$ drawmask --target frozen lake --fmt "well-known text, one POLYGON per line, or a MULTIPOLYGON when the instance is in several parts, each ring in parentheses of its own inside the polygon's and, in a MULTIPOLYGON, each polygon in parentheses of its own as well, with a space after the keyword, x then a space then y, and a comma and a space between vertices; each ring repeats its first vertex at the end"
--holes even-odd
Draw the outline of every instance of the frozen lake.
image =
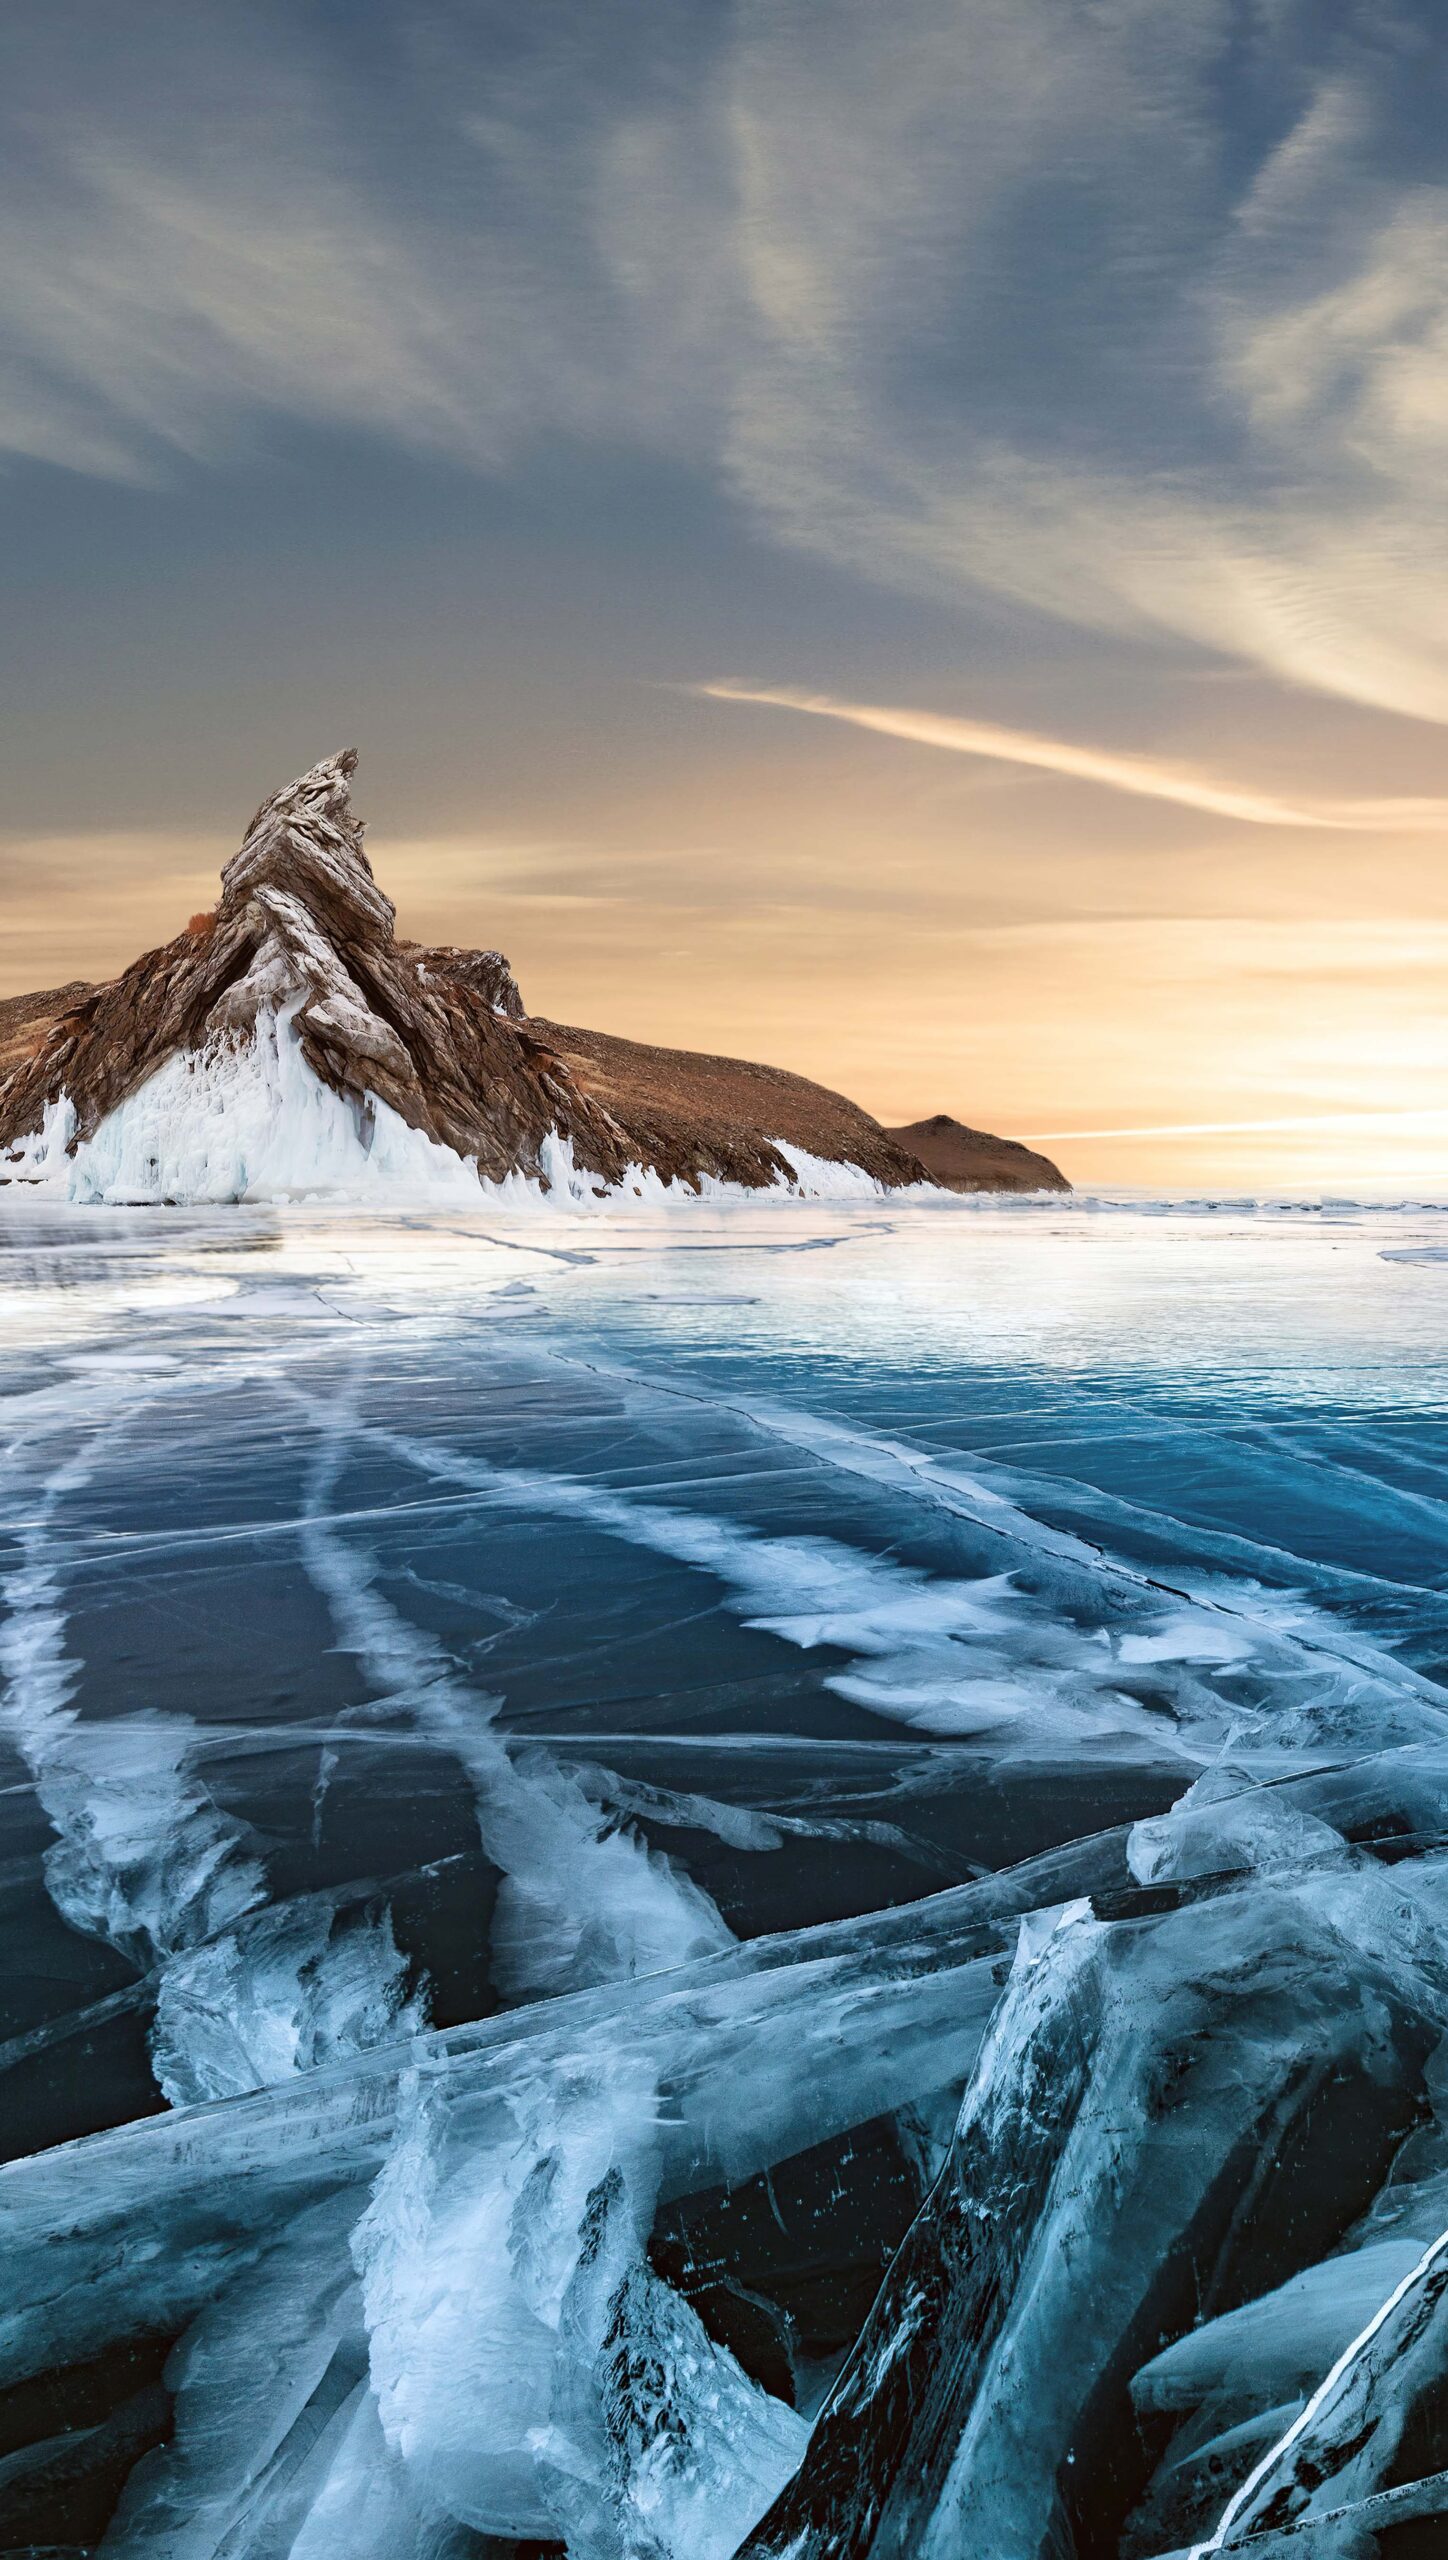
POLYGON ((4 1626, 0 2548, 231 2560, 453 2560, 565 2552, 574 2560, 1156 2560, 1195 2549, 1415 2559, 1448 2520, 1448 1212, 1412 1209, 915 1202, 409 1214, 73 1209, 17 1200, 0 1210, 4 1626))

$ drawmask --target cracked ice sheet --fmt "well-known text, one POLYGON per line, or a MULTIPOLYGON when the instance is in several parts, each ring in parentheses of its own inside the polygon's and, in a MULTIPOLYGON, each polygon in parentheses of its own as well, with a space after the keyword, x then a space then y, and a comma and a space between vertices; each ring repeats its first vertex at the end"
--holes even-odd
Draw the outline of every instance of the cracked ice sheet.
MULTIPOLYGON (((190 1727, 149 1718, 79 1730, 72 1710, 58 1575, 47 1545, 62 1504, 86 1488, 110 1435, 102 1427, 38 1484, 21 1535, 23 1563, 8 1585, 12 1721, 62 1839, 48 1863, 52 1892, 67 1918, 160 1965, 154 2050, 166 2095, 194 2099, 285 2077, 414 2028, 420 2015, 399 1997, 397 1956, 382 1916, 381 1968, 354 1932, 341 1946, 285 1908, 230 1928, 264 1896, 261 1866, 181 1772, 194 1746, 190 1727), (316 2028, 300 2037, 297 2011, 315 2009, 316 2028)), ((375 1595, 366 1565, 340 1547, 318 1515, 333 1472, 337 1424, 320 1436, 297 1534, 308 1573, 334 1610, 342 1640, 453 1744, 477 1791, 480 1827, 517 1899, 495 1915, 495 1971, 512 1989, 557 1988, 581 1965, 584 1979, 654 1970, 728 1939, 704 1898, 625 1832, 602 1833, 594 1808, 535 1752, 523 1773, 487 1737, 435 1648, 375 1595)), ((345 2254, 318 2294, 317 2234, 310 2229, 296 2247, 263 2242, 260 2273, 205 2312, 168 2368, 175 2401, 173 2440, 138 2467, 116 2519, 113 2547, 210 2549, 234 2537, 259 2500, 276 2526, 267 2466, 283 2463, 281 2496, 307 2534, 323 2530, 339 2491, 331 2469, 301 2489, 296 2458, 282 2459, 298 2426, 311 2442, 345 2404, 367 2438, 358 2339, 372 2338, 378 2409, 395 2407, 384 2386, 387 2342, 397 2334, 397 2282, 360 2293, 345 2254), (234 2388, 263 2320, 295 2330, 302 2380, 267 2347, 239 2429, 234 2388), (342 2397, 331 2377, 349 2337, 342 2397)), ((625 2214, 611 2281, 592 2273, 593 2326, 584 2363, 600 2370, 591 2395, 614 2411, 611 2463, 595 2489, 625 2513, 680 2503, 696 2544, 707 2512, 721 2554, 791 2467, 803 2444, 798 2422, 767 2399, 639 2258, 638 2210, 625 2214), (635 2411, 631 2363, 665 2357, 667 2410, 635 2411)), ((561 2510, 576 2457, 566 2431, 556 2493, 528 2511, 544 2525, 561 2510)), ((389 2220, 380 2196, 368 2225, 374 2276, 389 2220)), ((392 2166, 382 2194, 408 2188, 404 2167, 392 2166)), ((647 2120, 651 2099, 635 2085, 632 2115, 647 2120)), ((557 2291, 568 2291, 565 2222, 557 2291)), ((439 2501, 425 2480, 421 2492, 428 2513, 439 2501)))
MULTIPOLYGON (((1030 1909, 1093 1897, 1094 1926, 1119 1932, 1121 1895, 1194 1898, 1172 1977, 1183 1986, 1243 1939, 1220 1873, 1240 1875, 1273 1832, 1247 1800, 1252 1770, 1339 1764, 1292 1784, 1300 1904, 1343 1854, 1313 1823, 1400 1846, 1331 1885, 1362 1980, 1373 1978, 1403 2023, 1351 2152, 1390 2167, 1400 2094, 1435 2109, 1437 2084, 1413 2036, 1435 2017, 1435 1985, 1401 1941, 1414 1911, 1429 1941, 1438 1928, 1412 1877, 1442 1829, 1432 1428, 1418 1408, 1242 1430, 1240 1414, 1183 1409, 1169 1345, 1117 1294, 1130 1378, 1092 1411, 1059 1373, 1047 1384, 1027 1290, 1051 1266, 977 1210, 927 1226, 809 1213, 615 1231, 608 1220, 448 1235, 278 1221, 277 1249, 233 1251, 224 1222, 177 1250, 175 1297, 99 1306, 82 1294, 73 1372, 87 1397, 137 1363, 174 1362, 196 1390, 184 1427, 165 1429, 46 1531, 87 1724, 101 1675, 127 1691, 125 1714, 192 1717, 171 1785, 198 1777, 250 1856, 253 1813, 285 1814, 287 1784, 354 1824, 363 1765, 411 1793, 407 1772, 458 1765, 451 1817, 490 1792, 535 1785, 520 1747, 541 1743, 566 1796, 570 1839, 617 1843, 628 1872, 648 1877, 664 1855, 687 1888, 711 1891, 727 1850, 747 1908, 774 1872, 798 1873, 809 1835, 791 1823, 847 1821, 846 1771, 882 1770, 862 1819, 956 1819, 960 1741, 907 1719, 921 1686, 975 1713, 992 1666, 1039 1690, 1037 1738, 1060 1774, 1124 1730, 1131 1757, 1179 1755, 1128 1852, 1046 1859, 1020 1894, 1030 1909), (315 1680, 340 1641, 353 1687, 338 1714, 254 1690, 253 1728, 219 1650, 181 1671, 171 1634, 205 1604, 265 1589, 268 1621, 281 1598, 293 1660, 315 1680), (991 1379, 958 1340, 927 1401, 910 1386, 922 1346, 920 1269, 997 1331, 991 1379), (146 1682, 120 1674, 117 1594, 123 1572, 166 1608, 146 1682), (306 1518, 308 1470, 362 1336, 366 1384, 346 1417, 338 1482, 306 1518), (1210 1741, 1217 1795, 1197 1795, 1178 1841, 1165 1811, 1210 1741), (990 1256, 1016 1255, 1014 1350, 1005 1338, 990 1256), (1022 1413, 1045 1427, 1059 1472, 1021 1464, 1022 1413), (1154 1452, 1126 1503, 1108 1462, 1112 1448, 1154 1452), (1356 1504, 1373 1570, 1342 1555, 1340 1526, 1356 1504), (1395 1736, 1419 1746, 1396 1761, 1345 1765, 1395 1736), (295 1716, 296 1777, 267 1720, 295 1716), (1200 1452, 1211 1442, 1209 1505, 1200 1494, 1200 1452)), ((954 1967, 970 1991, 930 2011, 921 1978, 900 1963, 896 1931, 856 1904, 882 2007, 903 2027, 899 2052, 869 2074, 829 1993, 804 1969, 781 2043, 814 2110, 770 2118, 774 2076, 784 2067, 764 2030, 725 2032, 707 2001, 676 2043, 643 2026, 661 1986, 644 1976, 582 2059, 576 2036, 536 2054, 499 2118, 479 2113, 459 2136, 461 2091, 443 2098, 468 2039, 530 2033, 524 2018, 584 2021, 581 1995, 429 2040, 413 2090, 384 2050, 365 2065, 332 2063, 303 2036, 291 2099, 239 2100, 177 2121, 193 2130, 243 2121, 249 2129, 206 2195, 159 2166, 164 2121, 52 2158, 90 2181, 107 2246, 120 2239, 129 2278, 39 2313, 25 2352, 75 2353, 141 2312, 187 2331, 173 2370, 176 2465, 141 2462, 112 2529, 136 2549, 200 2528, 323 2550, 386 2550, 446 2534, 451 2511, 549 2519, 581 2553, 745 2531, 799 2452, 800 2430, 639 2250, 650 2202, 788 2162, 828 2127, 848 2047, 849 2109, 907 2118, 924 2167, 941 2159, 940 2108, 965 2072, 1010 1949, 999 1917, 954 1967), (409 2374, 485 2389, 491 2340, 471 2327, 464 2267, 506 2272, 511 2335, 542 2352, 509 2360, 532 2398, 521 2465, 514 2417, 469 2424, 464 2395, 409 2402, 409 2374), (705 2145, 680 2169, 676 2095, 714 2045, 715 2108, 753 2108, 761 2091, 761 2154, 705 2145), (264 2302, 296 2343, 236 2426, 264 2302), (302 2116, 362 2068, 372 2095, 291 2146, 302 2116), (430 2369, 422 2346, 435 2321, 453 2343, 430 2369)), ((1233 2370, 1188 2405, 1133 2546, 1214 2530, 1225 2505, 1197 2495, 1201 2457, 1223 2442, 1245 2482, 1251 2464, 1286 2443, 1270 2312, 1223 2340, 1233 2370)), ((1413 2209, 1317 2191, 1287 2217, 1320 2286, 1363 2311, 1363 2286, 1433 2237, 1434 2164, 1412 2162, 1413 2209)), ((1269 2302, 1295 2269, 1263 2262, 1253 2209, 1219 2283, 1236 2303, 1269 2302)), ((34 2206, 53 2273, 75 2188, 8 2186, 19 2236, 34 2206)), ((1381 2369, 1359 2359, 1352 2388, 1366 2391, 1379 2471, 1393 2457, 1381 2369)), ((1313 2418, 1312 2463, 1363 2436, 1363 2405, 1313 2418)), ((1037 2373, 1063 2373, 1072 2318, 1031 2335, 1037 2373)), ((1009 1756, 999 1724, 968 1740, 975 1768, 997 1771, 1009 1756)), ((1432 2389, 1432 2320, 1414 2338, 1416 2407, 1432 2389)), ((1224 2008, 1212 2028, 1225 2068, 1245 2055, 1224 2008)), ((1342 2145, 1305 2118, 1316 2176, 1342 2145)), ((766 1970, 793 1942, 713 1959, 766 1970)), ((216 1999, 244 2008, 261 1977, 232 1975, 216 1999)), ((1134 1979, 1129 1937, 1111 1937, 1123 1997, 1134 1979)), ((998 2440, 1001 2413, 981 2408, 972 2444, 998 2440)), ((514 1976, 509 1997, 569 1978, 514 1976)), ((1342 1982, 1336 2026, 1354 2017, 1352 1980, 1342 1982)), ((1258 1308, 1256 1348, 1285 1322, 1258 1308)), ((919 1866, 891 1890, 917 1893, 931 1880, 919 1866)))
MULTIPOLYGON (((549 1521, 660 1554, 719 1582, 744 1621, 805 1651, 843 1654, 826 1685, 870 1713, 920 1732, 1063 1761, 1094 1743, 1143 1760, 1164 1748, 1200 1761, 1227 1745, 1264 1766, 1362 1737, 1411 1743, 1448 1730, 1443 1691, 1309 1609, 1220 1576, 1200 1599, 1044 1531, 1000 1497, 931 1476, 922 1502, 947 1511, 976 1571, 943 1575, 827 1537, 772 1536, 734 1512, 732 1485, 720 1485, 729 1509, 684 1509, 658 1492, 473 1457, 436 1438, 360 1420, 356 1437, 432 1482, 472 1492, 502 1512, 549 1521)), ((825 1452, 826 1474, 916 1488, 899 1449, 831 1429, 808 1433, 746 1411, 745 1428, 825 1452)), ((627 1418, 641 1441, 648 1397, 627 1403, 633 1380, 624 1382, 627 1418)))

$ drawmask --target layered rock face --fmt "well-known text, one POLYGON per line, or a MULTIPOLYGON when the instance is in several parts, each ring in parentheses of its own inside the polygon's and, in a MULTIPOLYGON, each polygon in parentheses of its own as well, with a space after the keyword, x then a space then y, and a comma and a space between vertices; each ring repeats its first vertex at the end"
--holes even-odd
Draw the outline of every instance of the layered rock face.
MULTIPOLYGON (((217 908, 107 984, 12 1000, 0 1019, 0 1179, 63 1101, 69 1152, 84 1151, 136 1097, 179 1120, 226 1117, 229 1063, 281 1047, 352 1111, 360 1151, 387 1113, 489 1179, 548 1175, 552 1140, 564 1142, 573 1168, 606 1188, 637 1167, 697 1187, 705 1177, 756 1188, 796 1179, 782 1145, 892 1186, 921 1180, 921 1164, 857 1107, 798 1076, 531 1021, 503 955, 399 940, 394 907, 375 882, 349 798, 355 752, 328 758, 262 804, 223 875, 217 908), (206 1071, 177 1077, 176 1060, 206 1071)), ((165 1147, 147 1188, 103 1196, 193 1196, 183 1176, 164 1174, 165 1147)), ((273 1117, 297 1109, 297 1087, 277 1083, 273 1117)))
POLYGON ((53 1022, 93 992, 90 982, 77 980, 58 987, 0 1000, 0 1092, 11 1073, 29 1062, 53 1022))

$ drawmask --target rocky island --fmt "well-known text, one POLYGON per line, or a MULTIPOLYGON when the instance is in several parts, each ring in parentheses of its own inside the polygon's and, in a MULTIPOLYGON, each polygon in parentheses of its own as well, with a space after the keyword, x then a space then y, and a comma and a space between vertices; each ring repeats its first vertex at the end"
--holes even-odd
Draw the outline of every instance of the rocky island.
POLYGON ((778 1068, 656 1047, 531 1017, 501 953, 420 944, 397 935, 395 906, 375 882, 349 792, 358 757, 351 749, 323 761, 262 803, 222 876, 218 904, 107 984, 74 983, 0 1006, 0 1180, 64 1181, 73 1198, 142 1201, 342 1195, 379 1190, 475 1193, 478 1183, 527 1183, 593 1193, 658 1186, 818 1189, 831 1173, 861 1187, 1066 1188, 1056 1169, 1024 1149, 970 1132, 978 1178, 963 1184, 932 1160, 941 1120, 892 1133, 842 1096, 778 1068))

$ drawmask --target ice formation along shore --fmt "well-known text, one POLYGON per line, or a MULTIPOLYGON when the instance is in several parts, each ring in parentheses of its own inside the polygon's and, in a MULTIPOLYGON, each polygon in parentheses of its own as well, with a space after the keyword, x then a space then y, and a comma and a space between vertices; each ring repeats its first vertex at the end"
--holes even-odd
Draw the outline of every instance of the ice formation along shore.
MULTIPOLYGON (((489 1181, 472 1158, 430 1137, 374 1095, 361 1108, 320 1081, 306 1061, 291 1007, 278 1014, 260 1016, 249 1035, 174 1056, 105 1117, 89 1140, 76 1140, 76 1112, 66 1095, 47 1105, 39 1131, 10 1156, 9 1176, 83 1203, 141 1204, 311 1201, 478 1206, 480 1195, 512 1206, 551 1199, 560 1205, 754 1196, 744 1186, 701 1174, 696 1188, 635 1163, 608 1185, 577 1161, 572 1140, 550 1130, 538 1143, 536 1169, 489 1181)), ((787 1168, 769 1187, 782 1196, 831 1200, 881 1196, 883 1185, 856 1165, 826 1161, 775 1142, 787 1168)))

